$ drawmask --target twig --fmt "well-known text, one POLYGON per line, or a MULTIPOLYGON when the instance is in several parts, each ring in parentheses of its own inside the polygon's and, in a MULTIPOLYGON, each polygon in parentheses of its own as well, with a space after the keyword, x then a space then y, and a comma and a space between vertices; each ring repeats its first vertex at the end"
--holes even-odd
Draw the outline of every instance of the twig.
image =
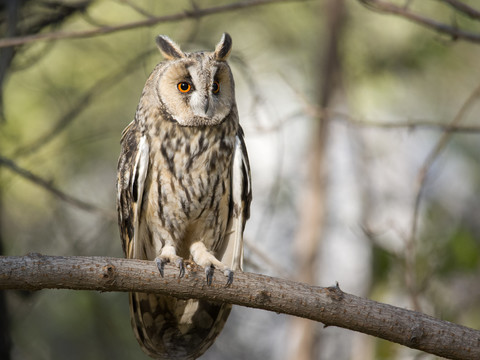
MULTIPOLYGON (((406 253, 407 269, 406 273, 407 279, 407 288, 410 288, 412 294, 415 294, 416 283, 414 273, 416 239, 418 230, 418 221, 421 201, 429 171, 435 161, 440 155, 445 148, 450 139, 454 133, 446 128, 437 143, 427 157, 417 175, 417 185, 412 220, 412 224, 410 234, 407 240, 406 249, 406 253)), ((466 113, 480 96, 480 84, 470 95, 461 107, 459 111, 449 125, 452 127, 457 127, 464 118, 466 113)), ((412 301, 416 304, 416 308, 418 308, 418 301, 412 301)))
POLYGON ((456 10, 473 19, 480 19, 480 11, 473 8, 473 7, 469 6, 464 3, 460 1, 454 0, 436 0, 438 1, 446 3, 456 10))
POLYGON ((178 268, 166 264, 163 279, 159 274, 154 261, 148 261, 102 257, 60 257, 31 254, 23 257, 0 257, 0 290, 13 289, 34 290, 47 289, 66 289, 127 292, 134 291, 161 294, 183 298, 194 298, 219 302, 223 302, 297 316, 324 323, 327 326, 337 326, 365 333, 433 354, 452 359, 480 359, 480 331, 445 321, 420 313, 358 297, 344 292, 337 286, 323 288, 253 273, 236 272, 233 285, 225 287, 225 279, 222 274, 216 273, 211 287, 206 285, 204 271, 191 264, 184 278, 178 279, 178 268))
POLYGON ((402 121, 389 121, 367 120, 360 120, 351 115, 340 111, 327 109, 326 111, 331 115, 333 120, 344 120, 351 124, 363 127, 371 127, 387 129, 394 129, 405 128, 409 130, 414 130, 420 128, 438 130, 449 132, 464 133, 480 133, 480 126, 472 125, 454 125, 450 123, 446 124, 427 120, 417 119, 409 119, 402 121))
POLYGON ((448 25, 414 12, 404 7, 395 5, 389 2, 382 0, 357 0, 361 3, 371 9, 382 13, 386 13, 400 16, 413 22, 434 30, 440 33, 451 35, 455 40, 460 39, 476 43, 480 43, 480 34, 465 31, 453 26, 448 25))
POLYGON ((237 10, 278 3, 293 2, 303 2, 306 0, 252 0, 248 1, 241 1, 229 4, 215 6, 203 9, 196 9, 193 11, 186 11, 176 14, 161 16, 157 16, 142 20, 118 25, 106 26, 98 28, 80 31, 43 33, 19 37, 0 39, 0 48, 7 47, 16 46, 38 41, 50 41, 62 39, 74 39, 91 37, 129 30, 136 28, 153 26, 160 23, 164 23, 196 18, 237 10))
POLYGON ((119 2, 124 4, 126 5, 135 11, 139 14, 147 18, 153 18, 153 15, 147 11, 130 0, 118 0, 119 2))
POLYGON ((97 81, 87 90, 84 93, 68 111, 55 121, 53 127, 44 134, 40 136, 30 144, 24 145, 14 151, 13 153, 15 157, 24 156, 37 151, 52 140, 71 123, 84 111, 85 111, 90 103, 98 98, 103 93, 114 88, 114 85, 119 82, 132 73, 132 71, 136 69, 143 58, 158 50, 156 49, 150 49, 133 58, 118 70, 113 71, 97 81))
POLYGON ((334 121, 345 121, 351 124, 363 127, 372 127, 390 129, 406 128, 410 130, 421 128, 446 131, 450 132, 473 133, 480 133, 480 126, 476 125, 464 125, 448 123, 447 124, 425 119, 408 119, 400 121, 387 121, 367 119, 362 119, 358 116, 349 114, 349 113, 331 108, 322 109, 314 104, 306 97, 304 93, 297 88, 282 75, 281 75, 285 82, 292 90, 301 103, 302 107, 302 111, 290 114, 279 120, 279 124, 264 130, 265 132, 272 131, 276 131, 287 122, 291 122, 293 118, 305 115, 318 119, 327 117, 334 121))
POLYGON ((97 213, 111 220, 117 218, 113 212, 101 209, 94 205, 81 200, 74 197, 63 192, 56 188, 48 181, 19 166, 11 160, 0 155, 0 166, 4 166, 19 175, 54 195, 61 200, 82 210, 97 213))

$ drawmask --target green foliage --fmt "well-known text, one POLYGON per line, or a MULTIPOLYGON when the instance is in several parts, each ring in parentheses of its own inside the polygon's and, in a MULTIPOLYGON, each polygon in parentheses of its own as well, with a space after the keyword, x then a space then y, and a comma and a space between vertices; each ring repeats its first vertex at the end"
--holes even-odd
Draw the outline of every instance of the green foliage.
POLYGON ((466 227, 459 227, 449 239, 445 246, 444 259, 443 265, 440 271, 443 273, 455 271, 470 272, 478 269, 480 260, 480 246, 479 239, 474 236, 466 227))

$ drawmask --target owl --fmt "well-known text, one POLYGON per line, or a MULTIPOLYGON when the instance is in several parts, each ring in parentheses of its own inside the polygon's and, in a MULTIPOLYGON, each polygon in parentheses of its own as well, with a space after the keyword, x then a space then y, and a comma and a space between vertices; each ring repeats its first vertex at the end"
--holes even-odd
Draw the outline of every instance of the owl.
MULTIPOLYGON (((216 281, 224 281, 226 286, 232 284, 234 271, 242 269, 243 253, 243 231, 248 218, 251 199, 250 170, 243 132, 240 126, 235 97, 233 76, 227 61, 232 45, 232 38, 225 32, 213 52, 183 52, 180 47, 166 36, 157 36, 156 43, 165 60, 156 66, 146 82, 134 119, 123 131, 117 178, 117 210, 123 249, 127 258, 156 261, 160 276, 164 276, 164 264, 171 263, 178 267, 178 278, 185 275, 185 261, 191 261, 205 269, 205 280, 208 285, 212 284, 214 271, 219 271, 222 275, 215 277, 216 281)), ((196 359, 209 348, 222 329, 230 313, 231 305, 192 299, 184 300, 169 296, 144 293, 129 293, 132 326, 137 339, 145 353, 155 359, 196 359)))

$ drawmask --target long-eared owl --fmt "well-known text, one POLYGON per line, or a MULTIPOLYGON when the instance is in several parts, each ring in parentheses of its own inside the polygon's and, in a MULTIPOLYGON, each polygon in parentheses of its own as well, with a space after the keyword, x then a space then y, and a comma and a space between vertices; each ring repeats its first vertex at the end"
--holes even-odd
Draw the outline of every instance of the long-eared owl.
MULTIPOLYGON (((225 33, 213 52, 183 52, 177 44, 165 36, 157 36, 156 43, 165 60, 157 65, 146 82, 134 119, 124 130, 121 140, 121 153, 118 164, 117 191, 117 207, 122 244, 126 257, 155 261, 162 277, 165 263, 172 263, 179 268, 179 278, 185 274, 184 261, 192 261, 205 269, 207 284, 211 284, 215 269, 224 274, 226 285, 232 284, 234 271, 242 269, 243 253, 243 231, 248 218, 251 198, 250 172, 247 154, 235 100, 233 76, 227 61, 232 45, 231 37, 225 33)), ((143 350, 150 356, 157 359, 196 359, 209 348, 224 326, 231 309, 231 304, 222 304, 193 299, 185 300, 168 296, 143 293, 129 293, 130 309, 133 330, 143 350)))

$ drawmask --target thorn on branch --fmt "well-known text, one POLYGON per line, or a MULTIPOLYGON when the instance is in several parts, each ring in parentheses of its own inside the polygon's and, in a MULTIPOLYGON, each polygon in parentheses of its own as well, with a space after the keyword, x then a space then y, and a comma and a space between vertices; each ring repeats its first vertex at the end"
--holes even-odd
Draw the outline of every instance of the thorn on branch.
POLYGON ((344 292, 340 289, 339 284, 337 281, 335 286, 332 286, 326 288, 326 289, 328 292, 329 297, 330 297, 335 301, 339 301, 343 300, 344 296, 344 292))

